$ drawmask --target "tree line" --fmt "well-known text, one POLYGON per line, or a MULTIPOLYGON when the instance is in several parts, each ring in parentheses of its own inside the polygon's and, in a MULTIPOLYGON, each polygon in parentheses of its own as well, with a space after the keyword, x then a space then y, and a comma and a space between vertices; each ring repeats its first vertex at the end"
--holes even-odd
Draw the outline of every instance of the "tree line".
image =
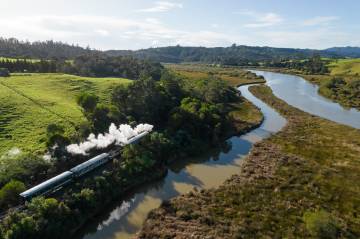
POLYGON ((327 63, 329 63, 325 60, 322 60, 320 55, 315 55, 311 57, 311 58, 303 60, 299 60, 273 61, 269 61, 264 63, 263 66, 268 67, 277 67, 282 68, 295 69, 300 71, 306 74, 324 74, 329 73, 329 68, 328 70, 327 63))
POLYGON ((132 79, 138 79, 142 73, 148 75, 155 79, 159 79, 163 68, 161 64, 148 60, 139 60, 129 56, 109 57, 103 54, 97 53, 89 53, 91 54, 82 55, 77 57, 72 60, 63 60, 59 59, 47 60, 43 59, 39 60, 17 59, 8 59, 6 58, 0 59, 0 68, 5 70, 6 69, 12 73, 20 72, 43 73, 62 73, 73 74, 82 76, 97 77, 120 77, 132 79))
POLYGON ((34 41, 36 42, 23 41, 13 38, 8 39, 0 37, 0 56, 4 57, 17 58, 42 59, 51 59, 55 58, 66 59, 71 59, 76 57, 80 55, 86 54, 92 51, 88 46, 88 48, 84 48, 77 45, 71 45, 64 43, 50 40, 48 41, 34 41))
POLYGON ((216 47, 212 48, 200 47, 192 47, 174 46, 144 49, 134 51, 126 50, 118 50, 100 51, 88 48, 84 48, 77 45, 72 45, 60 42, 52 41, 37 41, 35 42, 21 41, 14 38, 0 38, 0 56, 14 58, 44 59, 47 60, 59 59, 63 60, 65 59, 70 60, 82 55, 97 53, 102 53, 110 57, 117 56, 131 56, 140 59, 149 59, 158 62, 176 63, 185 62, 197 62, 228 65, 243 66, 254 66, 260 62, 269 61, 277 61, 303 59, 309 58, 315 54, 321 55, 323 57, 350 57, 356 55, 360 49, 356 48, 340 48, 324 50, 299 49, 287 48, 261 47, 246 46, 234 44, 228 47, 216 47))

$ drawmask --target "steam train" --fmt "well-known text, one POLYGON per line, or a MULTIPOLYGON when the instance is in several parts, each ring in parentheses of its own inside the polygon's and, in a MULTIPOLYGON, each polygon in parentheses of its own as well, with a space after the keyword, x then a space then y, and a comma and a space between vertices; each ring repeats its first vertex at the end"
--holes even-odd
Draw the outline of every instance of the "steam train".
MULTIPOLYGON (((64 172, 54 177, 47 180, 42 183, 31 188, 19 194, 25 200, 29 200, 34 197, 48 194, 52 192, 56 191, 61 188, 65 185, 72 182, 74 179, 78 178, 91 171, 108 162, 115 157, 119 155, 119 150, 108 153, 103 153, 70 169, 70 170, 64 172)), ((132 144, 136 143, 143 137, 149 133, 149 131, 145 131, 129 139, 127 144, 132 144)))

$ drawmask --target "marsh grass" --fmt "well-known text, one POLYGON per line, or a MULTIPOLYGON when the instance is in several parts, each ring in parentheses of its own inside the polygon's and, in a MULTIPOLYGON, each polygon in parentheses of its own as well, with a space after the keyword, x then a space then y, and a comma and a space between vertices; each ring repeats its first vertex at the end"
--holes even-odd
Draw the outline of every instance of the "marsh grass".
POLYGON ((229 67, 212 66, 197 64, 167 64, 166 67, 172 70, 179 75, 185 77, 189 79, 205 79, 212 75, 220 78, 224 80, 233 86, 238 86, 246 84, 257 83, 264 83, 265 81, 264 79, 253 74, 241 68, 229 67))

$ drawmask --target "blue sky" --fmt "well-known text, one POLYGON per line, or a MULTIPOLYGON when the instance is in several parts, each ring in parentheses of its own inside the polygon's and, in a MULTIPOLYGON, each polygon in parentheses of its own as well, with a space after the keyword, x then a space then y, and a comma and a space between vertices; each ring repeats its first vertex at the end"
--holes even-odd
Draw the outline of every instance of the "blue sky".
POLYGON ((356 0, 251 0, 225 0, 221 1, 199 0, 73 0, 52 1, 48 0, 0 0, 1 7, 0 24, 0 36, 7 37, 14 37, 24 40, 59 40, 99 49, 136 49, 180 44, 186 46, 228 46, 234 43, 241 45, 306 48, 321 49, 334 46, 360 46, 360 1, 356 0))

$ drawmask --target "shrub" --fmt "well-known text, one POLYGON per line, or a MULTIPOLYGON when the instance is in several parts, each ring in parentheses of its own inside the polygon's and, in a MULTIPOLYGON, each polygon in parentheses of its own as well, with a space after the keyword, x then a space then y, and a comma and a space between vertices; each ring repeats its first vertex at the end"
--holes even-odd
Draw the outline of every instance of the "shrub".
POLYGON ((19 200, 19 194, 24 191, 25 191, 25 187, 24 183, 14 180, 12 180, 9 182, 4 186, 0 189, 0 208, 13 206, 18 204, 19 200))
POLYGON ((10 73, 7 68, 0 68, 0 77, 9 77, 10 75, 10 73))
POLYGON ((332 217, 331 214, 323 210, 319 210, 321 211, 311 212, 306 212, 303 217, 303 219, 305 223, 307 229, 311 235, 317 238, 322 238, 326 239, 337 238, 338 230, 338 229, 335 222, 332 217))

